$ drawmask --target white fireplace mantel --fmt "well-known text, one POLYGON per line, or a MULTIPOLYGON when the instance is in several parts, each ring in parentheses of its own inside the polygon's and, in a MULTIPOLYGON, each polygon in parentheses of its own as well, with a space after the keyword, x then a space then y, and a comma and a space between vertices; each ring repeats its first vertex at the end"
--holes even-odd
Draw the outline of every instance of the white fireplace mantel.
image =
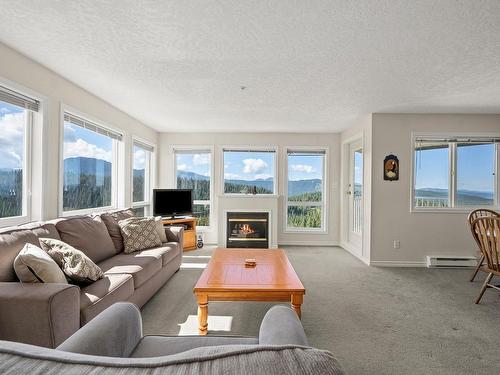
POLYGON ((224 195, 219 197, 218 218, 218 246, 222 247, 226 247, 227 223, 227 212, 267 212, 269 215, 269 248, 278 248, 278 196, 275 195, 271 197, 267 196, 266 199, 261 199, 263 196, 235 195, 224 195))

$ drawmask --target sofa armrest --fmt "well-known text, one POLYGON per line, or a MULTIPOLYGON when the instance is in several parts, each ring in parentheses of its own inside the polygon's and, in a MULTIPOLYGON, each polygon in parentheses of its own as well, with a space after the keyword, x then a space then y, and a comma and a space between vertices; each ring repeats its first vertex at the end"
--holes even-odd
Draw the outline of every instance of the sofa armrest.
POLYGON ((259 334, 259 345, 294 345, 309 346, 303 327, 295 312, 286 306, 278 305, 272 307, 266 314, 261 323, 259 334))
POLYGON ((168 242, 175 242, 179 243, 180 250, 182 253, 183 247, 184 227, 180 226, 167 226, 166 228, 165 226, 165 231, 167 238, 168 242))
POLYGON ((118 302, 109 307, 94 318, 60 345, 56 349, 62 351, 82 354, 112 357, 117 357, 128 358, 143 336, 141 314, 137 307, 133 304, 129 302, 118 302))
POLYGON ((80 328, 80 290, 76 285, 49 283, 40 283, 0 282, 0 339, 19 342, 52 348, 54 348, 80 328))

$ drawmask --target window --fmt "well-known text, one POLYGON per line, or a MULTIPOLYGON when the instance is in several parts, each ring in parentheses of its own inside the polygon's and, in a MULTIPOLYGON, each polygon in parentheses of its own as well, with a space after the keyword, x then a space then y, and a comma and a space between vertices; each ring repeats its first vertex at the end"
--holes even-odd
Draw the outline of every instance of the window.
POLYGON ((107 129, 99 125, 72 114, 64 113, 63 183, 62 206, 64 212, 100 208, 116 207, 116 190, 117 142, 121 140, 122 135, 107 129))
POLYGON ((288 230, 324 230, 325 199, 324 195, 325 179, 325 159, 326 153, 324 150, 308 151, 294 151, 288 150, 287 155, 288 172, 287 183, 287 204, 286 221, 288 230))
POLYGON ((132 206, 137 216, 145 216, 149 214, 151 201, 150 199, 151 193, 151 172, 152 154, 154 150, 152 146, 134 140, 133 149, 133 160, 132 183, 132 206))
POLYGON ((30 151, 28 147, 31 131, 33 112, 39 111, 39 102, 0 85, 0 204, 0 225, 13 225, 30 220, 30 205, 29 201, 30 179, 30 151))
POLYGON ((211 152, 208 150, 175 150, 176 187, 180 189, 193 189, 193 214, 197 219, 197 225, 203 227, 210 227, 211 199, 211 152))
POLYGON ((275 150, 264 150, 260 151, 254 150, 226 150, 223 151, 224 173, 224 193, 228 194, 275 194, 275 150))
POLYGON ((482 206, 492 206, 497 204, 498 184, 495 176, 498 156, 498 143, 496 139, 480 137, 461 137, 450 139, 427 137, 417 137, 414 146, 414 174, 413 207, 426 209, 433 208, 466 208, 482 206))

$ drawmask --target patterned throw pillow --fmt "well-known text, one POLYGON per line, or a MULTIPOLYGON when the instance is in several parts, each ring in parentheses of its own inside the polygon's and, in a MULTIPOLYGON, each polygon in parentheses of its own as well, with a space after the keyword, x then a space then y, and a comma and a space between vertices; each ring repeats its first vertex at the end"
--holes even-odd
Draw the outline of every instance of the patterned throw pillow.
POLYGON ((158 233, 155 218, 151 217, 135 217, 119 221, 120 229, 123 237, 124 245, 124 253, 130 253, 145 249, 161 246, 162 244, 160 237, 158 233))
POLYGON ((103 277, 103 271, 94 262, 81 251, 76 249, 62 241, 48 238, 40 238, 39 241, 43 250, 46 251, 62 270, 69 279, 76 284, 89 284, 103 277))

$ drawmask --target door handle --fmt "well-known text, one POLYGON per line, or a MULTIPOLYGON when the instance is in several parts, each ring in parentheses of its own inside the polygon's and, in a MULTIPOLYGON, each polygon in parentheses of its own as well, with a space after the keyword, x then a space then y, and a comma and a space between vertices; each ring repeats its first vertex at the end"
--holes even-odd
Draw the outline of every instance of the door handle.
POLYGON ((347 194, 350 195, 353 193, 351 191, 347 191, 347 194))

